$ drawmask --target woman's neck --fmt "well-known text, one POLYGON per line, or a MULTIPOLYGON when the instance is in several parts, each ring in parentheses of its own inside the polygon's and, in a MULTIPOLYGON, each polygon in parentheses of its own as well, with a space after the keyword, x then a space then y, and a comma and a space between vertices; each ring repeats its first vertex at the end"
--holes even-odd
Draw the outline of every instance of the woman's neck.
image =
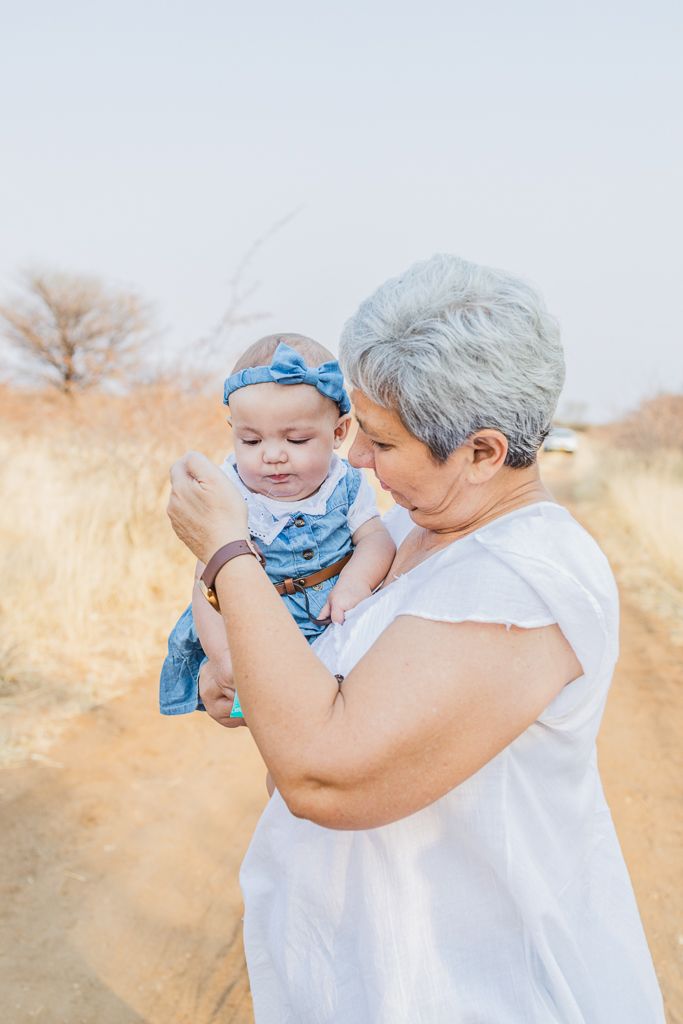
POLYGON ((555 501, 541 481, 538 466, 534 465, 525 469, 503 468, 486 484, 466 489, 457 488, 451 500, 444 503, 443 507, 430 511, 410 509, 411 519, 424 530, 423 542, 430 547, 443 546, 478 529, 515 510, 543 501, 555 501))

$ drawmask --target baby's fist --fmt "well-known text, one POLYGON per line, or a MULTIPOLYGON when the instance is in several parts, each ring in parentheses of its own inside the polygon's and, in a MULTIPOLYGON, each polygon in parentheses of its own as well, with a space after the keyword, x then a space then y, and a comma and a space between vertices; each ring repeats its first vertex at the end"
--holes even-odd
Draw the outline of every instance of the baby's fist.
POLYGON ((344 623, 344 613, 352 609, 363 600, 371 595, 372 591, 369 585, 361 581, 345 580, 341 577, 330 592, 326 603, 319 615, 320 619, 330 618, 334 623, 344 623))

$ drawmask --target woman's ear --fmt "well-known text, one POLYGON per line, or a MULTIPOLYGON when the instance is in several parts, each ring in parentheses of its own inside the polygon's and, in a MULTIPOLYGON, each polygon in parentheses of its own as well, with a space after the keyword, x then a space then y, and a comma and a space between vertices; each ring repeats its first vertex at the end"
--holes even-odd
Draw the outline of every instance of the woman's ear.
POLYGON ((471 460, 470 473, 473 482, 481 483, 493 477, 504 464, 508 450, 508 440, 500 431, 493 429, 483 429, 472 434, 468 440, 471 451, 471 460))
POLYGON ((351 415, 347 413, 339 418, 335 427, 334 434, 334 449, 338 449, 342 444, 347 436, 350 424, 352 419, 351 415))

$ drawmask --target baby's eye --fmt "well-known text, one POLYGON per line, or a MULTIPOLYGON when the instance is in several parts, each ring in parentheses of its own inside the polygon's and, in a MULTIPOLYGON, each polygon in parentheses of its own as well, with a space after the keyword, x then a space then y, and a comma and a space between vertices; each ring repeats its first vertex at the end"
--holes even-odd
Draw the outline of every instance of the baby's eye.
POLYGON ((304 439, 290 439, 292 438, 288 439, 290 443, 294 444, 299 445, 307 443, 309 439, 308 438, 304 439))
POLYGON ((261 441, 258 439, 241 439, 241 443, 244 444, 251 446, 257 445, 261 441))

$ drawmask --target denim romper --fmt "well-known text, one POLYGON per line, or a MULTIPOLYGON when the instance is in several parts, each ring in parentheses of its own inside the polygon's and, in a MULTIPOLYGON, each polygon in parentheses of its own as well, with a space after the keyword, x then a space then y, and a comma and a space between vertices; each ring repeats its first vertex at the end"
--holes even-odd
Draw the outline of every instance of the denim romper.
MULTIPOLYGON (((347 517, 361 485, 360 471, 350 466, 345 459, 346 470, 327 499, 325 512, 319 516, 297 511, 295 504, 285 526, 267 546, 261 539, 255 537, 266 558, 266 571, 272 582, 277 583, 289 577, 296 579, 311 575, 341 559, 353 549, 347 517)), ((160 712, 167 715, 185 714, 203 708, 198 698, 197 680, 200 667, 207 660, 195 629, 191 603, 173 628, 168 641, 168 654, 163 664, 160 680, 160 712)), ((306 613, 303 594, 281 596, 309 644, 323 632, 326 626, 313 624, 306 613)), ((321 611, 330 592, 338 579, 338 575, 314 587, 306 588, 311 616, 315 618, 321 611)))

